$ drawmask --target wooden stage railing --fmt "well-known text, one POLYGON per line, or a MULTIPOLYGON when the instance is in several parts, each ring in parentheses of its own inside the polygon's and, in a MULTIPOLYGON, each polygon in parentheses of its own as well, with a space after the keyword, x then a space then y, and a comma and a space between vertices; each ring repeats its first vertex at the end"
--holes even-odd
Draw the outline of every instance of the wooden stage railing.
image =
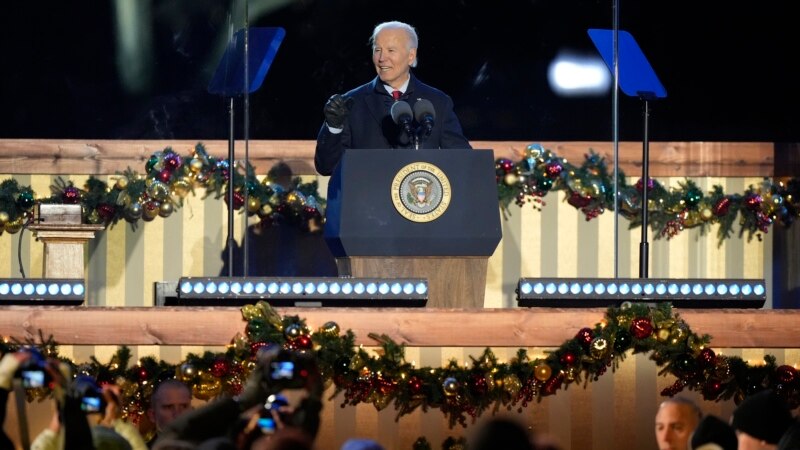
MULTIPOLYGON (((574 336, 579 329, 599 322, 604 318, 605 308, 560 309, 554 308, 472 309, 393 308, 277 308, 279 314, 301 316, 313 330, 328 321, 336 321, 342 330, 350 329, 356 334, 357 344, 375 345, 367 333, 386 334, 396 341, 414 347, 556 347, 574 336)), ((60 344, 69 345, 227 345, 236 334, 244 331, 244 322, 239 307, 146 307, 118 308, 96 307, 36 307, 8 306, 0 308, 0 336, 38 340, 40 331, 60 344)), ((800 333, 793 332, 800 324, 800 310, 768 310, 734 309, 727 310, 675 309, 697 334, 710 334, 714 347, 729 348, 800 348, 800 333)))
MULTIPOLYGON (((151 140, 58 140, 0 139, 0 174, 114 174, 130 167, 142 174, 146 160, 154 153, 170 146, 182 156, 188 154, 198 141, 178 140, 171 141, 151 140)), ((650 175, 654 177, 693 177, 716 176, 720 177, 773 176, 776 145, 766 142, 649 142, 650 175)), ((315 142, 306 140, 249 141, 248 150, 250 161, 262 174, 278 161, 287 162, 296 174, 314 174, 313 158, 315 142)), ((568 142, 539 142, 546 148, 579 166, 589 148, 606 157, 610 165, 613 160, 613 147, 610 142, 588 141, 568 142)), ((619 149, 621 170, 631 177, 641 173, 642 142, 620 142, 619 149)), ((494 149, 495 156, 519 160, 526 146, 533 142, 523 141, 471 141, 474 149, 494 149)), ((211 155, 222 158, 227 158, 227 140, 202 141, 211 155)), ((237 158, 244 158, 244 142, 236 142, 237 158)))

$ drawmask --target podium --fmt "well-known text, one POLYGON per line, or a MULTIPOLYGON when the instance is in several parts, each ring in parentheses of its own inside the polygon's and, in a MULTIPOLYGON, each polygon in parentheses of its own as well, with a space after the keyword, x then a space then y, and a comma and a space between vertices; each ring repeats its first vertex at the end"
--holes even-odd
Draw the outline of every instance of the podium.
POLYGON ((492 150, 449 149, 409 150, 385 149, 347 149, 329 182, 324 238, 336 259, 339 276, 368 277, 418 277, 427 279, 429 292, 428 306, 442 308, 483 308, 488 260, 494 252, 502 236, 492 150))

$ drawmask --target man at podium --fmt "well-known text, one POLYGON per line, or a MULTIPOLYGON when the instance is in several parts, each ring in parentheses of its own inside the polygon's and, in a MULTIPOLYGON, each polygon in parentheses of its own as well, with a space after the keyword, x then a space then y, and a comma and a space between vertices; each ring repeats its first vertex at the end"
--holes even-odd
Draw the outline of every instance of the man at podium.
POLYGON ((370 40, 372 45, 372 58, 377 74, 375 79, 344 94, 336 94, 330 97, 324 107, 325 120, 318 134, 315 157, 315 169, 322 175, 330 175, 340 160, 345 149, 354 148, 366 149, 375 148, 435 148, 466 149, 471 147, 456 116, 451 98, 443 92, 419 81, 411 72, 411 67, 416 67, 418 39, 415 28, 402 22, 392 21, 377 25, 370 40))

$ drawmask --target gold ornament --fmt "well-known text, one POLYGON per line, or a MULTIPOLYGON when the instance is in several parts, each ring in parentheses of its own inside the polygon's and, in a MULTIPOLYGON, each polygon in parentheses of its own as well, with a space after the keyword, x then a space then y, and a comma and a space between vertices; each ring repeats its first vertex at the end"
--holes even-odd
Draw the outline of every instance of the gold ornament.
POLYGON ((522 384, 517 375, 513 374, 508 374, 503 379, 503 384, 505 391, 513 397, 517 396, 522 387, 522 384))
POLYGON ((220 394, 222 386, 220 380, 208 373, 203 373, 200 377, 198 384, 194 385, 192 389, 193 394, 198 398, 202 400, 208 400, 215 397, 220 394))
POLYGON ((195 158, 194 158, 190 160, 189 165, 190 170, 195 173, 199 173, 202 169, 203 168, 203 164, 202 160, 195 158))
POLYGON ((504 180, 505 184, 508 185, 512 185, 516 184, 519 180, 517 175, 514 173, 509 173, 505 175, 504 180))
POLYGON ((296 207, 303 206, 306 201, 305 196, 301 193, 297 191, 291 191, 286 196, 286 202, 291 206, 296 207))
POLYGON ((689 227, 693 227, 698 225, 703 222, 699 212, 694 210, 691 210, 687 212, 686 216, 683 220, 684 226, 689 227))
POLYGON ((549 380, 552 374, 552 368, 546 363, 543 362, 538 364, 534 368, 534 377, 538 380, 543 382, 549 380))
POLYGON ((163 201, 169 197, 169 190, 168 186, 164 183, 160 181, 155 180, 147 187, 147 192, 150 197, 159 201, 163 201))
POLYGON ((602 337, 597 337, 592 340, 590 346, 590 354, 593 358, 598 359, 603 359, 609 354, 610 348, 609 344, 606 338, 602 337))
POLYGON ((326 336, 334 337, 338 336, 340 332, 340 328, 337 323, 332 321, 327 321, 318 331, 319 333, 326 336))
POLYGON ((188 178, 184 177, 180 177, 171 182, 171 191, 176 195, 181 198, 186 197, 191 191, 191 182, 188 178))
POLYGON ((0 211, 0 227, 2 227, 8 222, 10 218, 9 214, 5 211, 0 211))
POLYGON ((688 336, 689 330, 685 323, 681 323, 674 327, 672 331, 672 336, 676 341, 680 341, 684 339, 688 336))
POLYGON ((6 221, 4 227, 5 231, 11 234, 14 234, 18 232, 22 229, 24 222, 22 216, 19 216, 15 219, 6 221))
POLYGON ((656 336, 658 341, 664 342, 670 339, 671 333, 672 332, 668 329, 666 328, 662 328, 657 330, 656 336))
POLYGON ((252 304, 242 306, 241 310, 243 317, 246 321, 250 321, 257 318, 261 317, 261 310, 256 306, 252 304))
POLYGON ((272 212, 273 210, 273 206, 268 203, 264 203, 261 207, 258 212, 259 217, 265 217, 269 216, 272 212))
POLYGON ((247 337, 241 333, 237 333, 233 340, 232 340, 234 348, 238 351, 249 350, 249 341, 247 337))
POLYGON ((102 223, 102 219, 99 214, 97 210, 93 210, 87 215, 86 219, 89 224, 97 224, 102 223))
POLYGON ((708 207, 703 207, 705 208, 700 209, 699 214, 700 212, 700 218, 704 221, 708 221, 712 219, 714 217, 712 209, 708 207))
POLYGON ((142 218, 147 221, 151 221, 157 217, 159 213, 160 209, 160 205, 156 202, 149 202, 142 208, 142 218))
POLYGON ((121 176, 116 180, 115 187, 119 190, 125 190, 128 185, 129 181, 127 177, 125 176, 121 176))
POLYGON ((573 382, 579 379, 579 371, 577 367, 573 366, 567 369, 565 373, 565 378, 567 382, 573 382))
POLYGON ((247 211, 252 214, 257 213, 261 208, 261 202, 258 197, 253 196, 249 196, 248 198, 247 205, 247 211))

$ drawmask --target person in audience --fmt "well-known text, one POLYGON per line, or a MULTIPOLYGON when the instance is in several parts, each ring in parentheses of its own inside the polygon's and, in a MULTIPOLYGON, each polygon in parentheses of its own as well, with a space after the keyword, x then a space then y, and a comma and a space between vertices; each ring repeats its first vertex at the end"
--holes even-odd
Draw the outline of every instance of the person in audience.
POLYGON ((31 445, 31 450, 69 449, 104 450, 147 450, 146 444, 134 425, 121 419, 122 406, 120 387, 109 383, 99 387, 93 377, 82 375, 73 378, 69 366, 58 361, 52 361, 47 364, 48 372, 53 380, 57 409, 48 428, 44 429, 34 440, 31 445), (96 410, 87 408, 86 399, 91 394, 92 398, 96 394, 104 400, 98 404, 102 407, 96 410))
POLYGON ((777 443, 790 426, 793 420, 787 404, 774 390, 767 389, 747 397, 737 406, 732 415, 731 424, 736 431, 739 450, 769 450, 777 448, 777 443))
POLYGON ((201 407, 182 414, 163 430, 153 448, 158 448, 162 440, 179 440, 194 443, 201 449, 206 443, 215 445, 207 448, 249 448, 266 434, 273 435, 284 429, 291 428, 304 433, 313 441, 319 429, 323 389, 322 378, 313 354, 277 349, 258 352, 255 367, 249 376, 242 392, 237 396, 224 396, 213 400, 201 407))
POLYGON ((0 348, 0 450, 15 450, 14 444, 6 434, 3 428, 7 409, 6 404, 10 393, 13 387, 13 380, 16 372, 19 366, 31 356, 26 352, 14 352, 2 345, 0 348))
POLYGON ((154 424, 156 433, 148 442, 148 448, 152 448, 160 432, 180 415, 192 409, 192 394, 191 389, 184 383, 176 379, 167 379, 158 384, 152 393, 150 405, 147 411, 148 418, 154 424))
POLYGON ((470 450, 493 450, 497 449, 512 450, 534 450, 534 436, 518 421, 514 419, 505 417, 494 417, 480 427, 467 445, 470 450))
POLYGON ((673 397, 662 402, 659 406, 655 419, 655 435, 659 450, 688 450, 689 439, 702 417, 702 412, 696 404, 689 399, 682 397, 673 397))
POLYGON ((800 422, 796 417, 787 430, 786 430, 777 444, 777 450, 800 450, 800 422))
POLYGON ((737 450, 738 443, 735 431, 730 425, 718 417, 713 415, 707 415, 700 420, 697 427, 691 436, 690 443, 691 450, 737 450))

